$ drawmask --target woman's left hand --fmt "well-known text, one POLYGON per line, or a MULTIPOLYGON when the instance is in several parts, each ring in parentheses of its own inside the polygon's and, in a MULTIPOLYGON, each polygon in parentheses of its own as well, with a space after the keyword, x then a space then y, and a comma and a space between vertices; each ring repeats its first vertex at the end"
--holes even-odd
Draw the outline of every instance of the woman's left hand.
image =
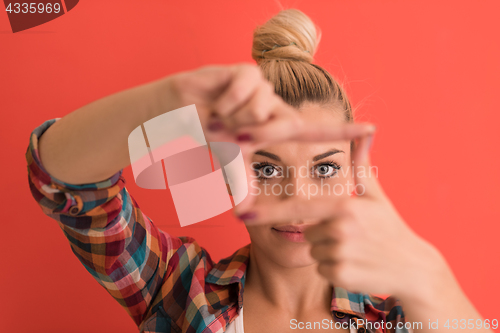
POLYGON ((441 276, 447 276, 445 261, 436 248, 413 232, 398 213, 382 189, 377 179, 370 172, 369 148, 371 136, 362 138, 354 156, 354 176, 357 193, 361 194, 351 198, 336 198, 320 197, 309 200, 294 198, 276 203, 255 205, 252 209, 254 219, 244 221, 251 225, 261 223, 313 218, 320 219, 320 223, 308 227, 304 232, 305 239, 311 243, 311 254, 318 262, 318 272, 336 286, 340 286, 354 292, 395 295, 401 297, 423 293, 427 295, 430 291, 423 287, 439 285, 441 276), (366 177, 355 177, 363 173, 366 177))

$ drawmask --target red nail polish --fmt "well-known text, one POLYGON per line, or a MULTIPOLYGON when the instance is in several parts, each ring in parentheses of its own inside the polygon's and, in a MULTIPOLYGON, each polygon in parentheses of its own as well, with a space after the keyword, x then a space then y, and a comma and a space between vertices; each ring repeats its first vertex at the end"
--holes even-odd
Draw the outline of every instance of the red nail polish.
POLYGON ((237 136, 237 140, 240 141, 248 141, 252 140, 252 136, 250 134, 246 133, 242 134, 240 134, 237 136))
POLYGON ((216 131, 220 130, 224 128, 224 124, 220 121, 215 121, 208 125, 208 129, 211 131, 216 131))
POLYGON ((253 219, 258 215, 254 212, 249 212, 242 214, 238 216, 240 218, 238 219, 245 220, 249 220, 253 219))

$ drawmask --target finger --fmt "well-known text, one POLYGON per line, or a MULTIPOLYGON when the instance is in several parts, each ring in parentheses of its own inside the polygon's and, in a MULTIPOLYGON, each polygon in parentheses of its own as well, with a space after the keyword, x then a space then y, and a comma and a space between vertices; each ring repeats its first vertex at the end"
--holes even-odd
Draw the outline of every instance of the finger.
POLYGON ((343 219, 339 218, 341 214, 338 214, 337 218, 326 220, 318 224, 305 229, 304 234, 305 238, 312 244, 319 244, 325 242, 337 241, 337 242, 345 239, 351 235, 356 232, 354 224, 350 223, 348 219, 343 219))
POLYGON ((205 138, 207 142, 229 142, 237 144, 239 144, 236 140, 233 133, 224 128, 214 131, 212 130, 204 131, 205 138))
POLYGON ((336 276, 338 269, 339 262, 333 261, 320 261, 318 265, 318 272, 322 275, 331 279, 332 276, 336 276))
POLYGON ((358 197, 371 197, 375 198, 381 196, 383 193, 382 189, 378 181, 378 168, 374 166, 371 166, 370 157, 369 155, 374 133, 360 137, 353 155, 353 177, 355 184, 355 195, 358 197))
POLYGON ((310 251, 311 257, 321 262, 329 262, 334 263, 339 261, 341 257, 340 249, 340 245, 338 241, 332 240, 328 240, 330 241, 325 241, 318 243, 312 245, 310 251))
POLYGON ((229 115, 246 103, 248 99, 252 96, 254 92, 263 81, 264 79, 258 66, 247 64, 230 67, 233 74, 228 86, 215 102, 214 105, 215 112, 221 117, 225 117, 229 115))
POLYGON ((257 191, 259 190, 258 184, 256 184, 257 179, 255 173, 254 169, 251 164, 254 151, 258 148, 252 143, 238 143, 241 151, 244 162, 245 168, 246 178, 248 189, 248 193, 244 200, 234 207, 233 212, 236 216, 243 214, 243 212, 248 211, 253 206, 258 195, 257 191))
POLYGON ((255 141, 278 142, 290 140, 299 141, 324 141, 351 140, 368 134, 373 132, 374 128, 373 124, 361 123, 344 123, 337 126, 333 126, 316 118, 306 119, 300 118, 298 114, 289 114, 279 113, 276 117, 261 125, 255 126, 243 126, 237 130, 237 137, 243 137, 255 141))
POLYGON ((222 119, 229 128, 235 128, 244 126, 255 125, 265 122, 277 111, 275 108, 279 97, 275 94, 273 86, 264 80, 256 90, 254 94, 247 102, 247 103, 228 117, 222 119))
POLYGON ((239 218, 250 225, 257 225, 284 222, 296 219, 324 219, 338 217, 347 213, 344 209, 344 202, 350 198, 346 198, 316 197, 310 200, 294 197, 280 201, 264 202, 251 206, 249 210, 239 210, 238 213, 239 218))
POLYGON ((177 81, 183 89, 188 89, 195 86, 200 92, 208 92, 210 95, 215 97, 222 93, 224 88, 228 86, 233 76, 231 68, 228 66, 221 66, 205 65, 194 71, 186 72, 176 75, 176 79, 177 81))
MULTIPOLYGON (((220 142, 233 143, 239 146, 241 155, 243 160, 245 175, 245 181, 247 188, 247 195, 241 202, 235 202, 235 204, 233 212, 235 213, 248 210, 253 204, 257 195, 255 192, 258 188, 253 183, 255 180, 255 172, 251 166, 251 162, 255 151, 258 150, 261 144, 257 144, 250 142, 245 142, 241 143, 236 141, 234 134, 225 130, 215 132, 207 131, 205 135, 207 143, 216 142, 220 142)), ((218 158, 213 155, 212 154, 213 158, 218 158)))

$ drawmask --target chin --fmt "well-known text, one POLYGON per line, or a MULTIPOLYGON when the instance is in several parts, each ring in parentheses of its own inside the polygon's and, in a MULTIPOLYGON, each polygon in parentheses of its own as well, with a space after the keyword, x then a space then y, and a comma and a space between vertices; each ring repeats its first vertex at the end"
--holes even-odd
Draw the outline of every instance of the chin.
POLYGON ((309 266, 315 264, 316 260, 310 256, 310 250, 311 248, 309 242, 295 242, 276 238, 269 229, 265 233, 265 235, 259 232, 254 232, 249 228, 252 246, 258 249, 257 253, 270 259, 279 266, 290 268, 296 268, 309 266))
POLYGON ((296 268, 309 266, 315 264, 316 262, 310 255, 310 246, 301 243, 301 246, 297 246, 283 247, 276 251, 277 255, 276 261, 282 266, 290 268, 296 268))

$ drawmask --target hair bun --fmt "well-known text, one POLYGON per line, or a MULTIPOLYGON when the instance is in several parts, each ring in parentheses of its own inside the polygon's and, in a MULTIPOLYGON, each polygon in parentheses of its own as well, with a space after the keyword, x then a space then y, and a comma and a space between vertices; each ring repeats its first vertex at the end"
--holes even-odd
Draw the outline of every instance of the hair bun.
POLYGON ((317 35, 317 28, 310 18, 298 9, 288 9, 279 12, 265 23, 255 29, 253 39, 252 54, 252 58, 259 64, 264 61, 273 60, 281 60, 302 61, 312 63, 315 52, 322 34, 317 35))

